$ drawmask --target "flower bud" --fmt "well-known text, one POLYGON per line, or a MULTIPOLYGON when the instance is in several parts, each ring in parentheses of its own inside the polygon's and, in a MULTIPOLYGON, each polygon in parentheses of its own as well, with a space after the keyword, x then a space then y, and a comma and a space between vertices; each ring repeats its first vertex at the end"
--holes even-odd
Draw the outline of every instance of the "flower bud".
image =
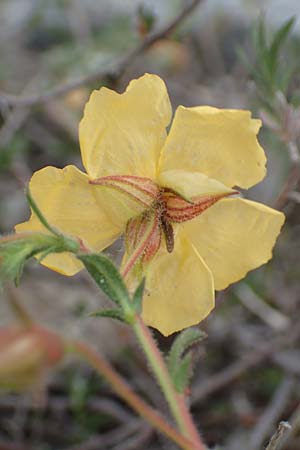
POLYGON ((34 325, 30 327, 24 327, 18 326, 3 328, 0 332, 0 389, 12 391, 23 391, 34 387, 40 380, 43 375, 51 368, 55 367, 62 359, 64 355, 64 344, 62 339, 53 332, 38 326, 34 325))

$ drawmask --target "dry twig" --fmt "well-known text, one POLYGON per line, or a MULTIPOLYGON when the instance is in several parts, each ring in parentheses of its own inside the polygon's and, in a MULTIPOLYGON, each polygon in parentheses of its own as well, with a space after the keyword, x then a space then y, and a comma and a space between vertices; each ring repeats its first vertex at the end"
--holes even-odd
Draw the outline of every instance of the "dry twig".
POLYGON ((277 352, 280 348, 297 340, 300 335, 299 321, 297 319, 290 328, 288 332, 279 337, 275 337, 268 342, 261 345, 261 347, 250 352, 234 363, 217 374, 211 376, 206 382, 202 382, 194 388, 193 393, 191 397, 194 403, 201 401, 208 396, 220 390, 238 378, 251 368, 257 365, 277 352))
POLYGON ((276 209, 282 210, 286 205, 287 201, 289 200, 289 196, 292 191, 296 188, 300 180, 300 170, 299 161, 292 166, 292 167, 289 173, 286 181, 282 189, 274 203, 273 206, 276 209))
POLYGON ((265 450, 277 450, 280 443, 283 437, 288 430, 290 430, 291 427, 289 423, 287 422, 281 421, 283 422, 280 422, 276 431, 272 437, 270 441, 265 450))
POLYGON ((280 450, 286 448, 287 446, 296 435, 299 434, 300 428, 300 403, 293 413, 288 421, 288 422, 291 426, 291 429, 287 432, 285 433, 280 442, 278 446, 278 450, 280 450))
POLYGON ((126 70, 133 62, 133 61, 156 42, 169 36, 198 5, 203 0, 193 0, 187 3, 180 13, 163 28, 146 36, 144 40, 140 43, 123 58, 119 61, 98 70, 79 79, 71 81, 53 88, 53 89, 43 93, 26 96, 18 96, 0 92, 0 106, 30 106, 46 102, 51 99, 65 94, 84 85, 100 79, 105 76, 107 76, 115 80, 121 77, 126 70))
POLYGON ((274 426, 282 416, 282 412, 283 413, 290 399, 295 386, 295 380, 291 377, 287 376, 282 382, 277 390, 274 395, 270 403, 261 416, 250 437, 250 445, 249 446, 250 450, 256 450, 262 446, 264 441, 270 434, 274 428, 274 426))

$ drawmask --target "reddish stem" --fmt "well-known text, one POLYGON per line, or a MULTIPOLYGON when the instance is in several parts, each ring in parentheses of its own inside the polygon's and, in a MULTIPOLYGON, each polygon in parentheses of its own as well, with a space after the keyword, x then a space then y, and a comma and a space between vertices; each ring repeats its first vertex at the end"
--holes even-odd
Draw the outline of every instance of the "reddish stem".
POLYGON ((184 396, 176 391, 172 380, 163 358, 154 340, 150 331, 140 316, 136 316, 136 322, 132 325, 136 335, 147 357, 149 363, 154 373, 165 396, 175 420, 180 430, 186 437, 192 441, 193 445, 193 450, 206 450, 206 448, 193 421, 184 396))
POLYGON ((70 350, 79 355, 93 367, 107 380, 117 394, 127 402, 134 410, 148 421, 152 425, 168 437, 184 450, 194 450, 198 449, 190 440, 182 435, 170 425, 166 421, 162 416, 147 404, 134 392, 131 389, 127 382, 120 377, 110 365, 108 362, 101 358, 97 352, 87 345, 79 341, 69 342, 70 350))

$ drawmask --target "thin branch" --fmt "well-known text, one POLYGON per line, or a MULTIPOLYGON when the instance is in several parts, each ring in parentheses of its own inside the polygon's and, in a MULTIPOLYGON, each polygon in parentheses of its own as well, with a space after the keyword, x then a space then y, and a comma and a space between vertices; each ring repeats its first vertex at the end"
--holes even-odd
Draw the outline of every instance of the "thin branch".
POLYGON ((276 431, 272 437, 270 441, 265 450, 277 450, 280 443, 282 439, 286 432, 290 430, 291 428, 290 424, 287 422, 281 421, 283 422, 280 422, 276 431))
POLYGON ((250 437, 249 442, 250 443, 249 450, 255 450, 261 447, 265 440, 271 433, 275 426, 281 418, 284 411, 290 399, 296 383, 294 378, 287 376, 282 382, 277 390, 274 395, 270 403, 260 417, 250 437))
MULTIPOLYGON (((102 448, 106 448, 117 445, 121 442, 124 444, 131 437, 133 433, 137 433, 145 425, 141 419, 133 419, 128 423, 105 433, 91 437, 87 441, 77 445, 68 448, 68 450, 97 450, 102 448)), ((148 425, 146 425, 148 430, 148 425)))
POLYGON ((290 319, 285 315, 271 306, 260 297, 250 286, 245 283, 240 283, 242 284, 236 286, 234 292, 238 297, 239 301, 254 314, 259 317, 262 321, 266 323, 275 330, 279 331, 283 331, 290 326, 290 319))
POLYGON ((282 450, 287 448, 287 447, 291 442, 292 439, 299 433, 300 427, 300 403, 289 419, 288 422, 291 426, 291 428, 289 432, 284 435, 279 444, 278 449, 279 450, 283 449, 282 450))
POLYGON ((274 208, 277 209, 282 210, 286 205, 289 199, 290 192, 294 190, 297 186, 300 180, 300 167, 299 163, 294 163, 291 168, 286 181, 273 205, 274 208))
POLYGON ((49 100, 63 95, 86 84, 93 82, 100 79, 104 76, 110 76, 115 80, 119 78, 133 62, 133 61, 156 42, 169 36, 183 21, 186 17, 192 13, 202 0, 193 0, 187 4, 180 13, 163 28, 149 35, 123 58, 120 61, 112 63, 105 68, 100 68, 96 71, 83 77, 55 87, 53 89, 43 93, 26 96, 18 96, 0 92, 0 106, 30 106, 43 103, 49 100))
POLYGON ((149 441, 153 434, 153 429, 147 425, 144 425, 140 430, 139 434, 137 434, 121 444, 116 446, 114 446, 112 450, 138 450, 142 448, 145 448, 146 443, 149 441))
POLYGON ((78 355, 99 373, 113 387, 114 391, 134 409, 138 413, 152 425, 171 439, 181 448, 185 450, 191 450, 193 444, 191 440, 185 437, 181 434, 168 423, 161 414, 153 409, 146 403, 133 391, 126 381, 121 378, 120 376, 107 361, 100 357, 100 355, 90 347, 82 342, 78 341, 68 343, 68 350, 73 353, 78 355))
POLYGON ((249 352, 239 360, 234 363, 217 374, 211 376, 206 382, 202 382, 197 386, 194 389, 191 397, 194 403, 198 402, 228 385, 241 376, 248 370, 256 366, 269 357, 271 357, 284 346, 296 341, 300 335, 300 329, 298 320, 289 328, 289 332, 279 337, 275 337, 271 340, 263 344, 259 348, 249 352))

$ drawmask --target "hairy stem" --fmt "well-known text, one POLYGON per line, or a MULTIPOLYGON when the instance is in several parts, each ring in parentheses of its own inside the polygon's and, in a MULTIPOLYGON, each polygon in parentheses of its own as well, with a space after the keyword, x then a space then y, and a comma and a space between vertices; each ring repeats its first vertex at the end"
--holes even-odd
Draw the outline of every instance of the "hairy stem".
MULTIPOLYGON (((106 361, 94 350, 86 344, 79 341, 68 342, 67 349, 71 352, 77 354, 96 370, 112 387, 116 393, 140 415, 145 418, 148 422, 174 442, 183 450, 194 450, 198 449, 189 438, 182 435, 170 425, 166 420, 139 397, 136 393, 132 391, 130 387, 124 379, 117 373, 115 371, 111 365, 106 361)), ((204 447, 198 448, 202 450, 204 447)))
POLYGON ((184 396, 176 391, 168 370, 163 358, 155 343, 151 333, 140 316, 136 316, 136 320, 133 325, 133 328, 137 338, 144 351, 152 370, 155 375, 167 401, 173 416, 182 434, 191 440, 193 444, 193 450, 204 450, 207 448, 203 443, 186 404, 184 396))

